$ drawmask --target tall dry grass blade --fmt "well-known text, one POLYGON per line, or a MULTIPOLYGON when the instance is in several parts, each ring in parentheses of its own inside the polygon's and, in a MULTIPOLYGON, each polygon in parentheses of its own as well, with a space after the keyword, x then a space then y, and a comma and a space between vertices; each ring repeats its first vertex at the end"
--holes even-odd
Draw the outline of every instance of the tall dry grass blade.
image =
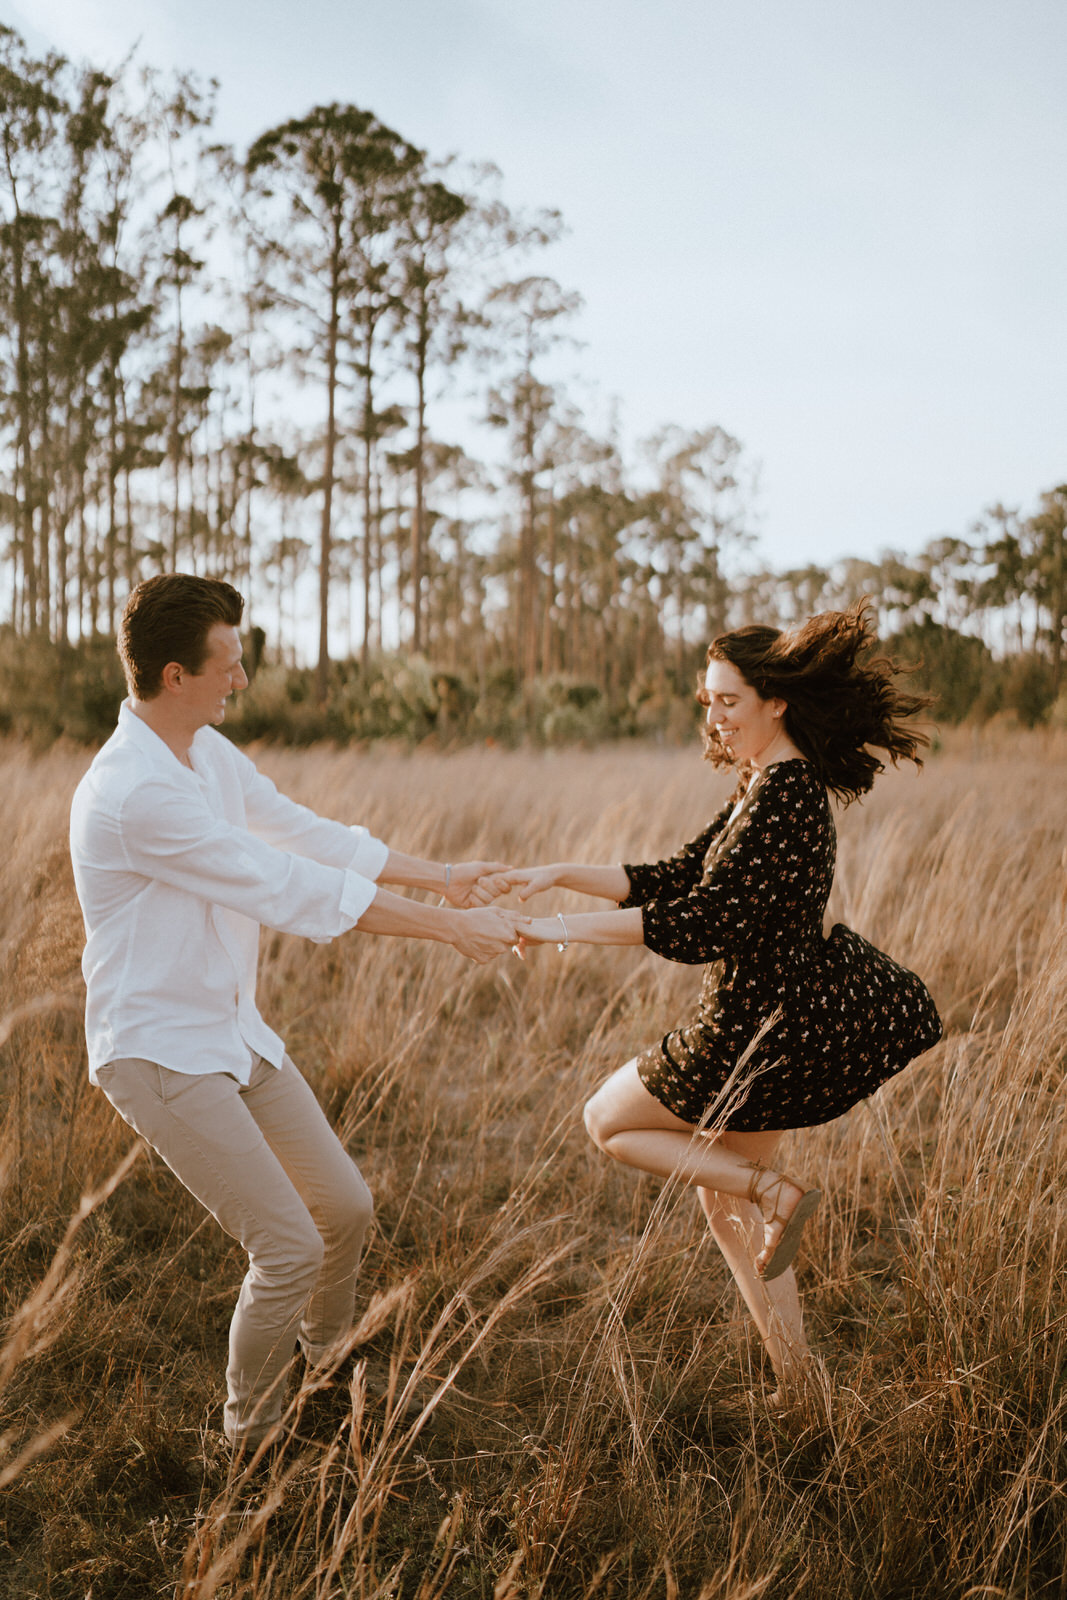
MULTIPOLYGON (((66 1270, 75 1237, 85 1221, 120 1185, 144 1149, 138 1143, 128 1153, 101 1186, 83 1195, 77 1210, 68 1223, 63 1237, 43 1278, 11 1316, 0 1351, 0 1397, 4 1394, 20 1364, 30 1355, 38 1355, 57 1332, 60 1314, 72 1291, 73 1279, 66 1270)), ((15 1459, 0 1469, 0 1489, 7 1487, 71 1428, 82 1414, 76 1409, 41 1430, 21 1450, 15 1459)))
POLYGON ((86 1220, 118 1187, 144 1152, 144 1146, 139 1142, 130 1148, 121 1162, 96 1190, 83 1194, 77 1210, 69 1221, 62 1239, 43 1278, 12 1316, 0 1355, 0 1394, 7 1385, 13 1372, 62 1302, 66 1289, 64 1277, 75 1237, 86 1220))
POLYGON ((84 1011, 84 999, 73 992, 56 992, 38 996, 21 1003, 10 1010, 0 1020, 0 1048, 7 1044, 16 1029, 29 1019, 60 1013, 82 1015, 84 1011))
MULTIPOLYGON (((8 1487, 34 1461, 47 1452, 83 1415, 78 1409, 53 1422, 26 1445, 12 1461, 0 1469, 0 1490, 8 1487)), ((5 1449, 6 1441, 0 1441, 0 1450, 5 1449)))

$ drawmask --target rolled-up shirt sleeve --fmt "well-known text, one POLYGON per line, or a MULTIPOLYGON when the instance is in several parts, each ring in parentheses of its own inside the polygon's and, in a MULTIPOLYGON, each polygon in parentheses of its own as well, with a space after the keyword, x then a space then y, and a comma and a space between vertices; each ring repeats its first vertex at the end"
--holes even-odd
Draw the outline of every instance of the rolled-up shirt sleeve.
POLYGON ((324 942, 354 926, 376 896, 377 886, 373 879, 342 864, 333 865, 279 848, 257 835, 223 820, 193 793, 182 793, 166 782, 148 780, 128 795, 116 820, 115 842, 130 870, 225 907, 269 927, 324 942))
POLYGON ((361 825, 347 825, 322 816, 281 794, 271 780, 259 771, 242 752, 237 752, 239 773, 249 828, 261 839, 281 849, 327 865, 347 869, 367 879, 377 879, 385 865, 389 847, 361 825))

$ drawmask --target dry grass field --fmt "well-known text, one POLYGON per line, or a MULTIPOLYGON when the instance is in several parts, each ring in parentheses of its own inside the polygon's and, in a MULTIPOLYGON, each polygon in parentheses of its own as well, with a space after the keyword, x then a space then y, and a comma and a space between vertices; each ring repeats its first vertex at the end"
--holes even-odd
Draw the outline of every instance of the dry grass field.
MULTIPOLYGON (((349 1386, 352 1422, 320 1444, 294 1445, 255 1483, 230 1482, 217 1436, 227 1323, 243 1269, 240 1254, 152 1156, 142 1155, 104 1196, 133 1139, 86 1077, 78 1007, 80 928, 65 852, 66 811, 85 753, 0 748, 0 783, 8 844, 0 871, 2 1105, 0 1595, 59 1600, 269 1600, 549 1600, 952 1600, 1067 1595, 1067 1120, 1067 951, 1064 939, 1067 745, 1006 733, 958 737, 918 775, 893 772, 844 816, 832 912, 926 976, 947 1023, 936 1050, 839 1123, 788 1138, 786 1164, 827 1191, 797 1265, 827 1379, 826 1406, 780 1418, 762 1404, 770 1376, 690 1194, 613 1166, 586 1144, 579 1109, 590 1086, 671 1022, 700 977, 642 952, 571 948, 475 969, 445 947, 351 936, 329 947, 264 935, 260 996, 373 1187, 378 1216, 366 1263, 362 1320, 337 1383, 349 1386)), ((697 832, 724 786, 693 750, 618 747, 583 753, 259 751, 258 761, 289 793, 332 815, 366 822, 400 848, 441 857, 648 859, 697 832)))

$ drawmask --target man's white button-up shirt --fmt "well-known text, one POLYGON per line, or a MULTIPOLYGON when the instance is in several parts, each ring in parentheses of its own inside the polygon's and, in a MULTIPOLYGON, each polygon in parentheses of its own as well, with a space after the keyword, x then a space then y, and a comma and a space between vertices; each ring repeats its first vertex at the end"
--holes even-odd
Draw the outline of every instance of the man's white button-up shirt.
POLYGON ((126 702, 114 734, 96 756, 74 795, 71 817, 71 855, 87 936, 82 966, 87 988, 86 1028, 91 1079, 106 1062, 135 1056, 191 1075, 223 1070, 247 1083, 253 1052, 280 1067, 284 1042, 265 1024, 254 1002, 260 924, 325 942, 354 926, 372 901, 389 848, 365 829, 330 821, 285 798, 246 756, 213 728, 203 727, 193 738, 188 769, 126 702))

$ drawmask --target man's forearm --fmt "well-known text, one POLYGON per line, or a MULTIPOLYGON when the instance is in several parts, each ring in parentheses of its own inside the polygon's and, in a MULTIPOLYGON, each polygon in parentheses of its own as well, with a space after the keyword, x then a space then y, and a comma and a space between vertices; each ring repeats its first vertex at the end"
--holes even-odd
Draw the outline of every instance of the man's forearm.
POLYGON ((447 873, 445 864, 412 856, 390 848, 386 862, 378 877, 378 882, 394 884, 402 887, 422 889, 442 894, 445 890, 447 873))
POLYGON ((355 924, 356 931, 374 934, 395 935, 434 940, 449 943, 462 955, 479 962, 491 960, 513 946, 517 939, 517 913, 488 906, 458 908, 415 902, 379 887, 372 902, 355 924))
MULTIPOLYGON (((355 929, 368 933, 414 937, 453 943, 461 925, 457 920, 462 914, 449 907, 427 905, 401 896, 379 887, 372 903, 359 918, 355 929)), ((391 879, 414 887, 432 887, 428 883, 411 878, 391 879)), ((414 858, 400 858, 409 861, 414 858)))

